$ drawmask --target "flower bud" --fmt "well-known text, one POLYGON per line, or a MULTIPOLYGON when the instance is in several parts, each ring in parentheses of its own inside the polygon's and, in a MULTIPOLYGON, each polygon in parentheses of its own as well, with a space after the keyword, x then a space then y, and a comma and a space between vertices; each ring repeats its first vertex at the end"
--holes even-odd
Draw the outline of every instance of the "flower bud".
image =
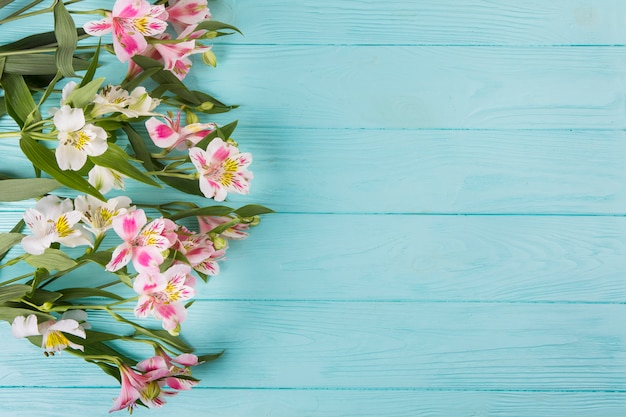
POLYGON ((226 247, 227 245, 227 241, 224 239, 218 236, 214 236, 216 237, 212 237, 213 244, 216 250, 220 250, 226 247))
POLYGON ((179 336, 180 332, 181 329, 180 324, 177 324, 175 328, 168 330, 168 333, 173 336, 179 336))
POLYGON ((151 381, 146 387, 142 394, 146 399, 153 400, 158 397, 161 392, 161 389, 158 384, 157 381, 151 381))
POLYGON ((54 304, 53 303, 48 301, 49 302, 42 303, 44 304, 40 307, 42 311, 47 312, 49 312, 54 306, 54 304))
POLYGON ((232 138, 228 138, 225 142, 233 146, 238 147, 238 143, 233 139, 232 138))
POLYGON ((185 108, 185 112, 186 122, 188 125, 191 124, 199 123, 199 119, 197 115, 194 112, 187 108, 185 108))
POLYGON ((211 110, 214 106, 215 105, 211 102, 207 101, 208 102, 204 102, 195 108, 199 109, 198 110, 202 112, 211 110))

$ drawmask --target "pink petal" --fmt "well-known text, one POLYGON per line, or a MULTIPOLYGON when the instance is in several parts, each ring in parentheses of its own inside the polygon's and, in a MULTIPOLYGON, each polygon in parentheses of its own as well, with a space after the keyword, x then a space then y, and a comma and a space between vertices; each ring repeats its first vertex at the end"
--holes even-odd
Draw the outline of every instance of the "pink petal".
POLYGON ((147 218, 143 210, 139 209, 134 211, 128 212, 126 214, 115 217, 112 221, 113 228, 118 235, 126 242, 130 242, 138 235, 140 230, 147 222, 147 218))
POLYGON ((83 28, 89 35, 96 36, 102 36, 112 31, 112 21, 110 17, 104 18, 98 21, 90 21, 84 24, 83 28))
POLYGON ((169 125, 160 121, 153 117, 145 122, 148 133, 150 137, 156 146, 163 148, 168 148, 174 145, 177 141, 180 135, 169 125))
POLYGON ((124 266, 128 264, 132 257, 131 246, 129 243, 123 243, 117 247, 114 251, 110 262, 106 265, 105 269, 108 271, 114 272, 120 269, 124 266))

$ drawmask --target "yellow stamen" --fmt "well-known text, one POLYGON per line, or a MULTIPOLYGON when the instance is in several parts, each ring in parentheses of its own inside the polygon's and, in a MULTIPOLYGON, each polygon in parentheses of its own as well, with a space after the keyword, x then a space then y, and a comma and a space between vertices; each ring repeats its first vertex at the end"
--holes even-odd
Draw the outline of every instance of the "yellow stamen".
POLYGON ((62 214, 57 220, 54 225, 54 228, 59 237, 66 237, 72 234, 74 231, 69 224, 69 223, 66 216, 62 214))

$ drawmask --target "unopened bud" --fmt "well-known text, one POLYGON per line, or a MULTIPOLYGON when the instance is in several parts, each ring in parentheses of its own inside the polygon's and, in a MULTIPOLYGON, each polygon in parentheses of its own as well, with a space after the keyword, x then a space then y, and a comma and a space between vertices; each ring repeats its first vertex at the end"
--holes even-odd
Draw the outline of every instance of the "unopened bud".
POLYGON ((199 111, 203 111, 202 112, 211 110, 214 106, 215 105, 211 102, 207 101, 208 102, 203 102, 203 103, 196 107, 199 111))
POLYGON ((216 250, 220 250, 226 247, 227 245, 227 241, 224 239, 218 236, 217 236, 212 239, 213 243, 214 246, 216 250))
POLYGON ((181 329, 180 324, 177 324, 175 328, 168 330, 168 333, 173 336, 179 336, 180 332, 181 329))
POLYGON ((55 305, 51 302, 46 302, 40 307, 42 311, 49 312, 54 306, 55 305))
POLYGON ((210 50, 206 50, 206 51, 202 53, 202 60, 205 65, 213 67, 216 67, 216 57, 214 53, 210 50))
POLYGON ((233 146, 238 147, 238 143, 233 139, 232 138, 228 138, 225 142, 233 146))
POLYGON ((158 384, 157 381, 151 381, 146 387, 142 394, 143 394, 143 397, 147 399, 152 400, 158 397, 161 392, 161 389, 158 384))
POLYGON ((194 112, 187 108, 185 108, 185 112, 186 122, 188 125, 191 124, 199 123, 199 119, 197 115, 194 112))
POLYGON ((260 216, 256 215, 252 217, 250 222, 247 223, 251 226, 255 226, 259 224, 260 222, 260 216))

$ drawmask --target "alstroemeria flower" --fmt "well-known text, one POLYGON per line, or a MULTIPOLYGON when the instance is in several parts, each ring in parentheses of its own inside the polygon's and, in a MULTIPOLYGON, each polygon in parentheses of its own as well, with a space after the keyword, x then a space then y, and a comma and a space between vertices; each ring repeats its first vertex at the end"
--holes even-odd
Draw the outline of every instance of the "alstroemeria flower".
MULTIPOLYGON (((229 216, 201 216, 197 218, 198 220, 199 228, 201 233, 208 233, 220 225, 231 222, 234 218, 229 216)), ((220 233, 220 237, 237 240, 238 239, 244 239, 248 237, 247 231, 250 225, 245 223, 237 223, 220 233)))
POLYGON ((182 302, 192 298, 196 292, 193 287, 196 279, 190 275, 191 269, 189 265, 181 264, 175 264, 161 274, 158 270, 146 273, 140 273, 135 279, 133 287, 140 296, 135 311, 135 315, 140 318, 144 318, 151 314, 157 319, 161 319, 163 328, 174 334, 178 333, 181 324, 186 318, 186 310, 182 302))
POLYGON ((50 195, 39 200, 34 208, 26 210, 23 217, 26 224, 33 234, 23 238, 21 243, 25 251, 34 255, 38 255, 43 254, 46 248, 49 248, 52 243, 57 242, 69 247, 75 247, 81 245, 91 245, 91 243, 84 233, 82 229, 75 227, 81 219, 81 212, 73 209, 72 201, 68 199, 62 200, 56 196, 50 195))
POLYGON ((60 143, 55 152, 57 162, 60 168, 64 170, 70 169, 75 171, 81 169, 87 160, 87 156, 97 156, 102 154, 108 149, 107 134, 103 128, 90 124, 85 124, 85 117, 82 109, 78 108, 72 108, 68 105, 64 105, 55 112, 53 118, 54 124, 59 131, 58 136, 60 143))
POLYGON ((120 375, 121 387, 119 396, 114 401, 113 406, 109 412, 117 411, 126 408, 131 412, 138 405, 137 401, 150 408, 161 407, 165 402, 164 395, 175 395, 175 392, 167 392, 162 390, 157 380, 166 376, 169 373, 165 367, 157 367, 147 372, 138 373, 127 365, 123 364, 119 367, 120 375))
POLYGON ((88 322, 86 324, 87 312, 80 310, 69 310, 63 314, 59 320, 48 320, 38 325, 36 315, 32 314, 28 316, 17 316, 12 323, 12 333, 14 337, 19 338, 38 335, 42 335, 42 349, 47 353, 52 353, 59 352, 67 347, 83 351, 84 347, 70 341, 64 334, 65 333, 80 337, 86 339, 85 329, 91 328, 88 322))
POLYGON ((178 242, 176 248, 186 259, 193 269, 203 274, 214 276, 219 273, 219 267, 218 260, 222 260, 227 248, 216 249, 212 240, 206 234, 193 232, 181 226, 178 231, 178 242))
POLYGON ((190 159, 200 174, 200 188, 203 194, 208 198, 213 198, 217 201, 222 201, 226 198, 227 192, 231 192, 243 194, 247 194, 249 190, 249 181, 253 178, 253 174, 246 169, 253 159, 250 153, 241 153, 237 147, 228 144, 219 138, 215 138, 210 143, 205 151, 199 148, 195 147, 189 150, 190 159))
POLYGON ((105 114, 118 112, 129 118, 134 118, 142 116, 147 116, 157 114, 151 111, 158 106, 160 100, 151 98, 146 91, 144 87, 136 87, 131 94, 120 86, 107 85, 96 95, 93 101, 94 106, 90 113, 93 118, 105 114))
POLYGON ((133 265, 138 272, 155 270, 164 261, 163 252, 171 247, 175 242, 175 231, 176 225, 171 220, 162 218, 156 219, 146 225, 147 219, 144 210, 135 210, 116 217, 112 220, 114 230, 123 241, 113 252, 111 260, 106 266, 107 271, 117 271, 132 260, 133 265))
POLYGON ((198 384, 198 381, 191 379, 191 367, 196 366, 201 363, 196 355, 185 353, 172 358, 162 348, 157 348, 154 357, 145 360, 137 364, 137 369, 144 372, 153 371, 157 369, 167 369, 168 375, 160 383, 178 391, 183 390, 189 390, 194 386, 198 384))
POLYGON ((125 176, 114 170, 96 165, 89 171, 88 178, 88 182, 103 194, 107 193, 112 189, 124 190, 125 186, 124 181, 125 176))
POLYGON ((194 123, 181 127, 181 112, 179 111, 175 117, 164 117, 165 121, 164 123, 153 117, 147 120, 145 124, 149 135, 155 145, 161 148, 167 149, 175 147, 180 150, 187 149, 195 145, 207 135, 217 128, 214 123, 194 123))
POLYGON ((194 26, 203 21, 211 18, 212 17, 207 6, 207 0, 171 0, 167 3, 170 5, 166 8, 168 15, 167 21, 172 24, 177 33, 181 33, 189 26, 194 26))
POLYGON ((164 32, 168 25, 163 19, 167 19, 167 13, 163 5, 152 6, 145 0, 116 0, 111 13, 101 20, 87 22, 84 26, 84 31, 93 36, 101 36, 112 31, 115 54, 121 62, 126 62, 133 56, 142 52, 147 46, 146 36, 154 36, 164 32))
POLYGON ((131 203, 131 199, 125 196, 121 196, 110 199, 104 202, 90 195, 85 196, 81 195, 76 197, 75 202, 75 206, 82 214, 82 218, 88 230, 98 237, 104 234, 107 230, 111 228, 115 217, 126 213, 129 208, 131 203))

